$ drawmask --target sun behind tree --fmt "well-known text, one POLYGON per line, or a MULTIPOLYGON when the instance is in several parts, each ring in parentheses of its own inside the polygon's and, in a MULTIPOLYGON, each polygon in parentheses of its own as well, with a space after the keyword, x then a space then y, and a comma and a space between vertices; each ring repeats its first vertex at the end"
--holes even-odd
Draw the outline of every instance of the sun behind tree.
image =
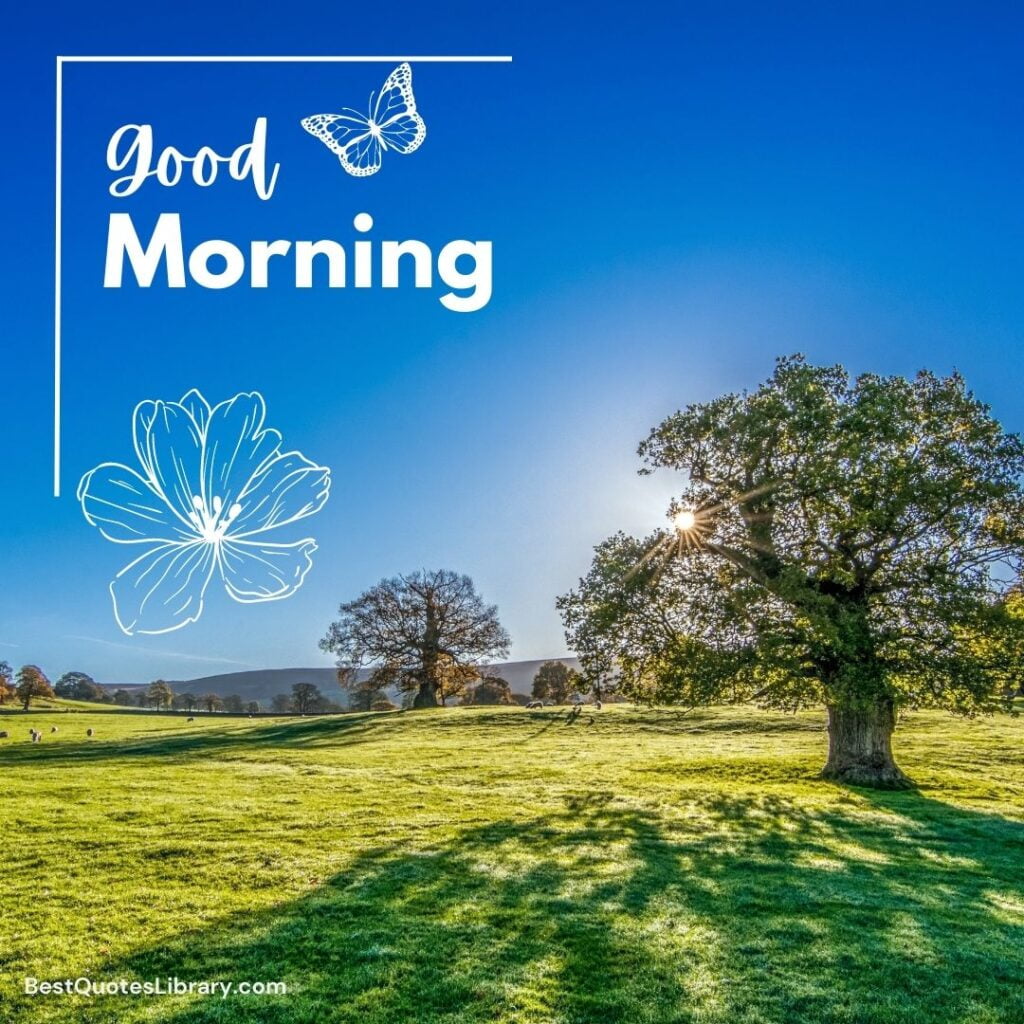
POLYGON ((589 576, 559 602, 568 637, 591 678, 619 674, 624 689, 638 699, 698 704, 751 700, 785 710, 824 704, 828 712, 829 752, 823 776, 849 783, 898 788, 912 784, 894 762, 890 741, 900 708, 938 707, 968 715, 1005 706, 1008 661, 1020 656, 1012 638, 1020 628, 1004 599, 1024 560, 1024 445, 996 421, 956 374, 942 379, 924 371, 912 380, 866 374, 852 381, 842 367, 811 367, 800 356, 779 360, 774 375, 752 394, 730 394, 667 418, 639 448, 648 471, 665 466, 687 474, 683 494, 670 510, 674 528, 641 540, 619 534, 598 546, 589 576))

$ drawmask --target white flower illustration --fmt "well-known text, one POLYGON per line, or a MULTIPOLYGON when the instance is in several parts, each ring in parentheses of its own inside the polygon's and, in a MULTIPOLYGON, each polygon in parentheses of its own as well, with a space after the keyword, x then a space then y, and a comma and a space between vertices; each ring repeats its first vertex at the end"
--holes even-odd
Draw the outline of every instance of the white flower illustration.
POLYGON ((310 568, 317 545, 311 537, 290 543, 269 543, 264 535, 317 513, 327 501, 331 470, 313 463, 296 451, 281 452, 281 433, 264 427, 265 403, 259 392, 243 393, 212 407, 197 390, 190 390, 179 402, 143 401, 133 413, 134 447, 142 472, 117 463, 103 463, 82 477, 77 493, 85 518, 113 543, 145 545, 148 549, 118 573, 110 585, 116 621, 124 633, 161 634, 178 629, 200 618, 207 586, 217 570, 231 598, 244 603, 278 600, 296 593, 310 568))

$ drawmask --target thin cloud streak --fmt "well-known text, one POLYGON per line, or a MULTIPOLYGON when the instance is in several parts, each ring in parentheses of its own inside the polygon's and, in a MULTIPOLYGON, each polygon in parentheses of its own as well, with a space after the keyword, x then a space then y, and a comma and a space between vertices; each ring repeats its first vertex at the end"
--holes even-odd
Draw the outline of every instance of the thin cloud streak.
MULTIPOLYGON (((196 655, 180 652, 147 649, 144 653, 149 655, 194 662, 232 665, 247 668, 258 668, 254 664, 227 658, 196 655)), ((125 643, 121 643, 100 638, 81 635, 65 634, 63 638, 68 639, 88 642, 112 648, 129 650, 137 654, 142 653, 138 647, 125 643)))

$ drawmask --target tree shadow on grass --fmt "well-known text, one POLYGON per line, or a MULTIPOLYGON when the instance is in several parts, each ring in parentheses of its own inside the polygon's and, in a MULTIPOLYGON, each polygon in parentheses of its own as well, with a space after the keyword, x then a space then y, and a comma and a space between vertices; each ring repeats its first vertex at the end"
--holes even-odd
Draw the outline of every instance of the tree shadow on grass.
POLYGON ((815 809, 782 798, 704 793, 677 807, 638 806, 604 793, 571 800, 561 812, 504 820, 469 829, 437 847, 411 850, 385 845, 357 856, 346 870, 303 899, 196 929, 104 965, 97 977, 284 980, 287 996, 214 998, 142 1008, 120 996, 74 1007, 76 1022, 155 1020, 168 1024, 322 1024, 328 1022, 455 1024, 498 1021, 547 1024, 1018 1024, 1024 1017, 1019 981, 1024 967, 1024 884, 1020 872, 1024 825, 1006 819, 941 804, 917 793, 849 795, 846 803, 815 809))
MULTIPOLYGON (((195 727, 182 716, 167 716, 161 730, 108 739, 103 733, 103 724, 96 726, 97 736, 86 739, 71 739, 70 729, 77 729, 75 736, 84 736, 88 723, 73 721, 61 725, 60 739, 52 742, 47 734, 42 745, 27 742, 28 726, 12 740, 0 742, 0 769, 29 763, 41 767, 160 758, 180 761, 238 752, 247 756, 259 748, 292 749, 360 743, 376 739, 378 730, 395 725, 396 714, 349 713, 314 717, 307 719, 291 718, 266 724, 237 717, 214 726, 207 722, 195 727)), ((498 732, 499 741, 520 744, 532 742, 555 726, 595 726, 599 732, 646 731, 679 733, 710 731, 749 732, 756 726, 730 719, 700 718, 671 710, 641 721, 621 714, 605 715, 588 707, 576 712, 566 706, 531 712, 476 712, 473 725, 498 732), (679 729, 682 720, 693 722, 694 729, 679 729)), ((820 726, 793 718, 762 725, 758 731, 820 731, 820 726)), ((457 716, 439 718, 419 712, 416 720, 428 723, 435 728, 461 728, 466 722, 457 716)))

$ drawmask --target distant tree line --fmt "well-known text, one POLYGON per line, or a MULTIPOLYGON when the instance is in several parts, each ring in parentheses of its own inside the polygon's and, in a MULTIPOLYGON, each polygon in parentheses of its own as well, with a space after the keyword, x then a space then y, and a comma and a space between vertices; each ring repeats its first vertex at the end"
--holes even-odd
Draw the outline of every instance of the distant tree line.
POLYGON ((301 682, 292 685, 291 692, 274 695, 271 702, 271 711, 280 714, 314 714, 337 713, 346 710, 343 706, 325 696, 315 684, 301 682))
POLYGON ((112 703, 113 699, 108 693, 85 673, 74 671, 65 673, 54 685, 39 666, 32 664, 24 665, 15 672, 6 661, 0 661, 0 705, 16 700, 25 710, 29 709, 33 700, 58 697, 86 701, 112 703))
POLYGON ((172 709, 190 711, 200 709, 210 712, 218 711, 257 714, 263 709, 258 701, 245 701, 237 694, 222 696, 212 693, 197 696, 189 692, 177 694, 168 682, 159 678, 147 686, 131 689, 119 687, 111 691, 99 684, 89 674, 79 671, 67 671, 53 685, 39 666, 24 665, 15 673, 7 662, 0 660, 0 706, 16 700, 26 711, 35 699, 56 698, 162 710, 172 709))
POLYGON ((223 696, 211 692, 198 695, 189 692, 175 693, 171 685, 163 679, 157 679, 144 688, 132 693, 122 689, 115 693, 115 702, 143 708, 154 708, 160 710, 181 710, 190 712, 200 710, 210 713, 219 712, 238 714, 256 714, 262 712, 262 707, 258 701, 245 701, 240 695, 234 694, 223 696))
MULTIPOLYGON (((0 705, 16 700, 27 710, 33 699, 53 697, 144 709, 256 714, 265 710, 259 701, 245 700, 238 694, 175 692, 171 684, 160 678, 143 687, 107 689, 81 670, 66 672, 52 685, 38 665, 25 665, 15 673, 7 663, 0 661, 0 705)), ((455 699, 463 706, 526 705, 531 698, 555 705, 581 700, 592 688, 599 699, 603 691, 585 683, 580 673, 559 661, 547 661, 541 665, 533 680, 531 695, 513 692, 509 683, 485 666, 466 665, 458 674, 449 674, 439 692, 443 702, 455 699)), ((383 683, 384 675, 372 669, 368 674, 358 673, 347 666, 339 670, 339 678, 348 691, 348 707, 326 697, 314 683, 294 683, 289 693, 279 693, 271 699, 268 711, 279 714, 322 714, 349 711, 380 711, 397 709, 399 705, 391 700, 383 683)), ((399 690, 402 706, 414 707, 419 689, 399 690)))

